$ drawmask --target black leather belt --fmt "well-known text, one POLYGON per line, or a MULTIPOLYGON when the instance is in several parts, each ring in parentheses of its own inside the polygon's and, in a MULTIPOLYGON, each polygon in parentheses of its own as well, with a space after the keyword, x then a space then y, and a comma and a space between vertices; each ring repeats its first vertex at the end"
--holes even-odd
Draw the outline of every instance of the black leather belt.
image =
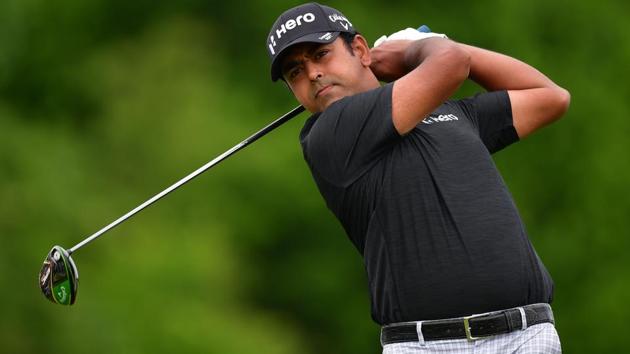
MULTIPOLYGON (((548 304, 541 303, 500 311, 458 318, 439 320, 422 321, 421 328, 423 339, 427 341, 454 339, 466 339, 473 340, 511 332, 542 323, 554 323, 553 312, 548 304), (526 321, 524 327, 521 314, 522 308, 526 321)), ((416 322, 407 322, 383 326, 381 330, 381 341, 383 345, 394 343, 419 341, 416 322)))

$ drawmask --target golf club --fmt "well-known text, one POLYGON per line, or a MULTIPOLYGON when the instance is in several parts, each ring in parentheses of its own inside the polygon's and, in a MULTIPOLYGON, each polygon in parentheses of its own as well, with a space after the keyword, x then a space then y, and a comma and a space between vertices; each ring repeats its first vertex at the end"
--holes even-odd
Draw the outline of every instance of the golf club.
MULTIPOLYGON (((135 208, 71 248, 67 250, 58 245, 54 246, 45 259, 39 275, 39 285, 46 298, 55 303, 65 305, 73 305, 76 299, 78 284, 78 270, 71 256, 76 251, 137 213, 225 159, 273 130, 304 111, 304 106, 298 106, 233 147, 172 185, 135 208)), ((416 30, 425 33, 432 32, 428 26, 422 25, 416 30)))
POLYGON ((71 256, 76 251, 118 225, 145 208, 219 163, 238 151, 242 149, 301 113, 306 109, 302 106, 298 106, 217 157, 154 196, 68 250, 57 245, 53 247, 46 257, 39 275, 39 285, 45 297, 55 303, 63 305, 71 305, 75 303, 78 289, 78 270, 71 256))

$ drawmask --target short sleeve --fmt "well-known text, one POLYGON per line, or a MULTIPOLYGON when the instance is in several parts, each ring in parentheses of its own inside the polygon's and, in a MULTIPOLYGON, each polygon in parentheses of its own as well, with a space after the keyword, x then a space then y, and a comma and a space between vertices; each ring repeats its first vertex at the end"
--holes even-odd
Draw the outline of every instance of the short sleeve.
POLYGON ((493 92, 481 93, 469 98, 458 101, 462 109, 465 111, 467 116, 478 130, 479 135, 487 149, 492 153, 496 152, 519 140, 518 135, 513 125, 511 103, 507 91, 497 91, 493 92))
POLYGON ((386 154, 397 140, 401 139, 393 124, 392 117, 392 85, 388 84, 379 88, 344 98, 332 104, 313 121, 309 131, 301 137, 305 157, 311 168, 330 183, 340 187, 347 187, 368 170, 386 154))

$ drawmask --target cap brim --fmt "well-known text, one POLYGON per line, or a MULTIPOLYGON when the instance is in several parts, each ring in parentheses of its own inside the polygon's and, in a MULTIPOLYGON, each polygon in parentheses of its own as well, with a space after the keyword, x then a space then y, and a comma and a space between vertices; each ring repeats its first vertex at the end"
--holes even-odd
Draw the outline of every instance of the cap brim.
POLYGON ((273 60, 271 68, 271 78, 273 82, 277 81, 281 76, 281 69, 280 65, 283 57, 287 49, 296 44, 311 42, 309 43, 318 43, 325 44, 330 43, 337 39, 337 38, 341 32, 335 32, 329 31, 327 32, 321 32, 308 34, 298 38, 288 43, 283 47, 280 50, 273 60))

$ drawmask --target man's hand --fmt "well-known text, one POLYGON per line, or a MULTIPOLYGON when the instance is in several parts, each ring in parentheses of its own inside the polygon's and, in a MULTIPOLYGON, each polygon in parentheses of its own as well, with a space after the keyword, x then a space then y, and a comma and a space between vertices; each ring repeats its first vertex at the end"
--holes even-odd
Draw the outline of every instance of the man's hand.
POLYGON ((371 68, 377 78, 381 81, 390 82, 396 80, 415 68, 415 61, 411 60, 411 66, 406 54, 408 48, 411 42, 434 37, 447 38, 445 34, 432 33, 427 26, 422 26, 419 30, 411 28, 407 28, 394 33, 388 36, 382 36, 376 40, 372 49, 371 54, 373 62, 371 68))
POLYGON ((370 68, 379 81, 389 82, 394 81, 405 75, 414 68, 409 66, 406 58, 406 54, 409 47, 413 42, 412 40, 389 40, 382 43, 378 46, 371 49, 371 55, 372 61, 370 68))

